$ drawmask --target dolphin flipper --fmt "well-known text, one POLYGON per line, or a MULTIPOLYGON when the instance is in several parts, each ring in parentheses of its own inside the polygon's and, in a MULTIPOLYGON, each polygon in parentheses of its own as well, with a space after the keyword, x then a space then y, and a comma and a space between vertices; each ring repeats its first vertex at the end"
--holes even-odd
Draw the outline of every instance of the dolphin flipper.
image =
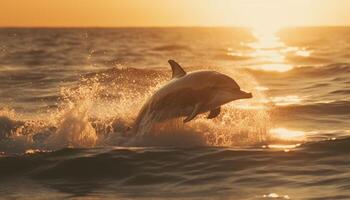
POLYGON ((169 60, 168 62, 170 65, 172 69, 172 78, 179 78, 186 75, 186 73, 183 69, 178 63, 173 60, 169 60))
POLYGON ((184 123, 188 122, 195 118, 199 113, 201 105, 200 103, 199 103, 195 105, 193 109, 192 113, 183 120, 184 123))
POLYGON ((222 107, 218 107, 210 111, 209 115, 206 117, 209 119, 215 118, 216 117, 220 114, 221 108, 222 107))

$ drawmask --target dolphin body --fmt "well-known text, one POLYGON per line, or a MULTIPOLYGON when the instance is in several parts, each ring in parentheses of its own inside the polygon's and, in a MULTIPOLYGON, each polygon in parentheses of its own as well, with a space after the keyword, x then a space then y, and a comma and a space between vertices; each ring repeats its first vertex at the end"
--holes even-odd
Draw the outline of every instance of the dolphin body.
POLYGON ((209 111, 208 120, 217 117, 220 113, 220 106, 235 100, 242 99, 252 98, 252 94, 242 91, 237 83, 231 77, 215 71, 195 71, 187 74, 180 65, 172 59, 168 61, 172 69, 172 79, 165 85, 153 94, 143 106, 138 115, 135 122, 135 127, 137 130, 146 114, 152 113, 156 121, 162 121, 174 118, 185 117, 183 121, 185 123, 190 121, 198 115, 209 111))

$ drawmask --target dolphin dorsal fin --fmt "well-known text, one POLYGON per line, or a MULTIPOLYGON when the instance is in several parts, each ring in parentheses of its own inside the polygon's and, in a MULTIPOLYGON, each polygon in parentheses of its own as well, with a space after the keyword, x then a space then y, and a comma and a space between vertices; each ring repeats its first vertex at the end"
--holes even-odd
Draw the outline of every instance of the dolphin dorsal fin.
POLYGON ((173 60, 169 60, 168 62, 170 65, 172 69, 172 78, 179 78, 185 75, 186 75, 186 73, 183 69, 178 63, 173 60))

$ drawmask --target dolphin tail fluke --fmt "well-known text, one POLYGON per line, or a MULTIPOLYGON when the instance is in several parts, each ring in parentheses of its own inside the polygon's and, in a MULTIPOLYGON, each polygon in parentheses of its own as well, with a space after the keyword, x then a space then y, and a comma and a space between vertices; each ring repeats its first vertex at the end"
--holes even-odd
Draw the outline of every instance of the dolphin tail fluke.
POLYGON ((172 78, 178 78, 183 76, 187 74, 186 73, 183 69, 178 63, 173 60, 169 60, 168 62, 170 65, 172 69, 172 78))
POLYGON ((184 119, 183 122, 185 123, 190 121, 196 117, 199 113, 201 105, 202 104, 196 104, 191 114, 184 119))
POLYGON ((208 119, 212 119, 216 117, 220 114, 221 108, 222 107, 218 107, 210 111, 209 115, 207 117, 208 119))

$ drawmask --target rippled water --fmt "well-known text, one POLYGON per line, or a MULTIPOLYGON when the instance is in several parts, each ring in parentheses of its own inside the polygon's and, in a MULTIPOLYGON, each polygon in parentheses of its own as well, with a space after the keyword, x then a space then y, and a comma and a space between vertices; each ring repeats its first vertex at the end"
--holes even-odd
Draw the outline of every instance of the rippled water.
POLYGON ((350 109, 350 28, 298 28, 284 29, 279 32, 233 28, 135 28, 131 29, 0 29, 0 195, 5 198, 71 198, 75 199, 88 198, 203 199, 350 199, 349 161, 350 109), (145 135, 136 138, 132 130, 133 122, 144 101, 157 89, 169 80, 171 72, 167 59, 176 59, 187 71, 200 70, 215 70, 230 75, 244 90, 253 92, 254 99, 233 102, 224 106, 219 118, 209 120, 202 116, 185 125, 176 121, 157 124, 145 135))

